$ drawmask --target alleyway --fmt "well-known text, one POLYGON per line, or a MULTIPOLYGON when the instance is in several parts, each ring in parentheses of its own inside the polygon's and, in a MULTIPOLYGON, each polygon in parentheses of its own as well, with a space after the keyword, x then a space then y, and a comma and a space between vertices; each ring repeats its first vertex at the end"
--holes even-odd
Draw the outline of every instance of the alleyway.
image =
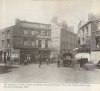
POLYGON ((11 69, 11 71, 7 73, 0 74, 0 82, 23 82, 21 83, 26 82, 43 82, 58 83, 100 83, 100 71, 98 70, 91 71, 87 71, 81 68, 82 69, 76 69, 69 67, 60 67, 59 69, 55 63, 54 64, 50 64, 50 65, 43 64, 41 68, 38 67, 38 64, 30 64, 25 66, 21 66, 18 68, 11 69))

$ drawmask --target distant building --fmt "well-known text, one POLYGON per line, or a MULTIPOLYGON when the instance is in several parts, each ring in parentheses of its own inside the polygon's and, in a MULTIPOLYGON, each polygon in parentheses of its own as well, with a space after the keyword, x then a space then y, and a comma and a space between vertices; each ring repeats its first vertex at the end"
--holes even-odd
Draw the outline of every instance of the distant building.
POLYGON ((31 62, 36 62, 38 58, 38 54, 39 56, 40 54, 44 56, 45 58, 50 56, 50 52, 51 52, 50 48, 51 38, 51 26, 50 24, 46 24, 33 22, 22 21, 18 19, 17 18, 16 23, 14 26, 11 26, 2 30, 2 49, 3 53, 6 53, 6 57, 10 56, 10 60, 14 62, 15 61, 19 61, 17 62, 23 63, 24 60, 28 57, 30 57, 31 62))
POLYGON ((68 28, 68 32, 69 31, 74 33, 74 26, 69 26, 68 28))
POLYGON ((77 34, 74 33, 70 31, 68 31, 68 26, 65 22, 61 23, 57 23, 57 19, 56 21, 55 19, 56 22, 52 22, 51 27, 51 33, 52 47, 52 51, 53 49, 52 53, 53 55, 57 55, 57 54, 62 52, 65 51, 70 51, 74 49, 78 46, 78 40, 77 42, 78 37, 77 39, 77 34))
POLYGON ((99 59, 100 55, 100 52, 99 54, 100 48, 100 17, 93 17, 89 18, 89 19, 86 23, 79 27, 78 34, 78 43, 80 48, 85 50, 89 50, 91 54, 91 60, 98 61, 96 60, 100 60, 100 57, 99 59), (95 53, 98 52, 99 56, 98 57, 97 56, 95 53), (93 59, 96 58, 98 59, 93 59), (93 55, 94 54, 96 55, 93 55))

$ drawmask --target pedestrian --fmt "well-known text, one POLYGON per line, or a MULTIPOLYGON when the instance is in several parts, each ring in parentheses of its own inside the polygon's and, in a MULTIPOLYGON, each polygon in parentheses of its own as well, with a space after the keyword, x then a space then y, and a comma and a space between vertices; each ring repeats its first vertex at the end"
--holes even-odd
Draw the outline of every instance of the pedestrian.
POLYGON ((7 65, 6 54, 6 53, 4 53, 4 59, 5 69, 7 65))
POLYGON ((50 59, 46 58, 46 62, 47 66, 49 64, 49 60, 50 59))
POLYGON ((41 68, 43 58, 42 55, 39 55, 39 68, 41 68))
POLYGON ((57 67, 60 67, 60 54, 58 54, 57 61, 57 67))

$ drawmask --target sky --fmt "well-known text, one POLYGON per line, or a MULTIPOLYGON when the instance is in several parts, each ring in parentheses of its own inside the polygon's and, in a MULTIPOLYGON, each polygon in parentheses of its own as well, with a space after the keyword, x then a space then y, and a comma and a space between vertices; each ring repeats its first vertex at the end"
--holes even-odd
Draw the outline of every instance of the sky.
POLYGON ((33 22, 48 23, 51 23, 52 18, 56 16, 56 18, 57 16, 59 21, 66 21, 66 23, 70 26, 74 26, 75 30, 75 32, 77 32, 77 28, 78 24, 80 21, 81 20, 82 20, 86 21, 88 16, 88 13, 91 13, 96 14, 100 12, 99 8, 100 2, 100 0, 0 0, 0 29, 2 29, 6 27, 8 27, 15 24, 15 19, 19 19, 33 22))

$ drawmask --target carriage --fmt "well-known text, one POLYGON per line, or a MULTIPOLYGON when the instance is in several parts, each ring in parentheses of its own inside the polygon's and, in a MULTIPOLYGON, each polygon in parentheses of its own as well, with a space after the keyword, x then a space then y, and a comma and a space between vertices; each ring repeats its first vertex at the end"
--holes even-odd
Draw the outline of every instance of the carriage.
POLYGON ((62 54, 63 66, 72 66, 72 64, 73 54, 70 52, 66 52, 62 54))

